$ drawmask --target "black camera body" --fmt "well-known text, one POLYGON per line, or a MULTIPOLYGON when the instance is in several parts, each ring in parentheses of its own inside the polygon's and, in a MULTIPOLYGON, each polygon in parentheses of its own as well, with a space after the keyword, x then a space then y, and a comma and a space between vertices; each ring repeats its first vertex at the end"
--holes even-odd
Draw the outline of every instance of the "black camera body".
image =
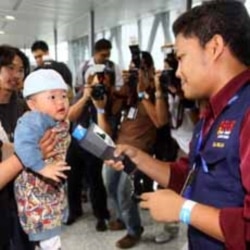
POLYGON ((161 88, 163 93, 168 93, 170 91, 169 88, 169 87, 173 87, 177 90, 179 90, 181 88, 181 84, 180 79, 179 79, 175 76, 175 72, 174 70, 170 68, 171 69, 163 70, 159 78, 161 88))
POLYGON ((133 63, 134 67, 134 68, 129 70, 129 79, 128 81, 129 85, 131 88, 136 86, 138 82, 138 71, 141 67, 141 53, 140 49, 138 45, 130 45, 129 47, 131 54, 131 62, 133 63))
POLYGON ((162 71, 162 72, 159 78, 161 88, 164 94, 170 92, 169 87, 173 87, 177 90, 179 90, 181 87, 181 83, 180 79, 176 77, 176 73, 178 66, 178 62, 175 55, 174 50, 171 50, 171 52, 167 54, 166 53, 166 57, 164 60, 165 64, 166 62, 169 68, 162 71))
POLYGON ((93 86, 92 88, 91 95, 94 100, 103 100, 105 95, 107 92, 107 91, 106 87, 104 83, 105 77, 105 65, 103 64, 98 64, 93 67, 95 67, 94 70, 98 80, 98 83, 93 86))
POLYGON ((131 54, 131 60, 134 65, 136 69, 139 69, 141 64, 141 52, 139 46, 140 45, 130 45, 129 47, 131 54))
POLYGON ((105 85, 103 83, 99 83, 95 85, 92 88, 92 90, 91 95, 94 100, 103 100, 105 95, 107 94, 107 90, 105 85))

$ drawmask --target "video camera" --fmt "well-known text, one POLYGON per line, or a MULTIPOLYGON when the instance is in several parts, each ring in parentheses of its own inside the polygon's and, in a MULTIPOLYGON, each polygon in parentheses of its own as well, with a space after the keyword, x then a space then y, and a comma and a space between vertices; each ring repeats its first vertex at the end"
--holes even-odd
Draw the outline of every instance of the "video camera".
POLYGON ((171 87, 171 86, 178 90, 179 89, 181 88, 181 84, 180 79, 175 76, 178 66, 178 62, 174 53, 173 49, 172 48, 171 52, 167 53, 164 62, 168 64, 169 68, 170 69, 167 69, 163 70, 159 78, 160 83, 163 93, 165 93, 169 92, 169 87, 171 87))

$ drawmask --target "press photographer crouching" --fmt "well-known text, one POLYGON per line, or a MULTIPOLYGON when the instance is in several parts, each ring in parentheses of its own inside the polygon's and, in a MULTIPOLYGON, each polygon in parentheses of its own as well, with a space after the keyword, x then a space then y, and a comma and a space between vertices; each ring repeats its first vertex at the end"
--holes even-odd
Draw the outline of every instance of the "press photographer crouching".
MULTIPOLYGON (((132 58, 129 71, 123 71, 124 89, 126 89, 127 97, 122 110, 121 121, 116 143, 129 144, 135 146, 148 153, 152 154, 156 136, 156 128, 165 122, 163 116, 167 114, 166 104, 162 105, 156 102, 164 102, 163 98, 155 101, 154 63, 150 53, 142 51, 135 57, 132 51, 132 58), (139 61, 139 65, 135 62, 135 58, 139 61)), ((113 209, 116 213, 116 218, 110 225, 110 230, 117 230, 126 227, 127 233, 125 236, 116 242, 116 246, 123 249, 132 247, 137 244, 140 240, 143 230, 141 223, 138 207, 136 201, 131 198, 133 191, 137 192, 132 197, 137 197, 141 192, 148 191, 152 191, 152 179, 146 178, 140 171, 132 172, 129 177, 125 172, 118 172, 106 166, 104 173, 105 181, 109 197, 114 205, 113 209)))
MULTIPOLYGON (((109 220, 109 212, 107 208, 107 198, 105 189, 102 178, 102 161, 80 147, 75 139, 72 140, 68 154, 67 161, 71 163, 72 169, 68 178, 69 200, 70 215, 69 217, 68 224, 72 224, 83 213, 82 208, 81 194, 82 186, 82 178, 85 177, 90 191, 90 199, 94 215, 97 218, 96 231, 103 231, 107 229, 106 220, 109 220), (74 151, 74 154, 69 153, 74 151)), ((92 122, 97 123, 104 131, 113 137, 113 126, 116 126, 116 113, 115 115, 112 109, 116 107, 115 103, 113 74, 103 65, 93 65, 93 74, 87 75, 87 81, 83 88, 79 90, 69 110, 69 118, 73 123, 73 128, 78 124, 80 124, 87 129, 92 122)))

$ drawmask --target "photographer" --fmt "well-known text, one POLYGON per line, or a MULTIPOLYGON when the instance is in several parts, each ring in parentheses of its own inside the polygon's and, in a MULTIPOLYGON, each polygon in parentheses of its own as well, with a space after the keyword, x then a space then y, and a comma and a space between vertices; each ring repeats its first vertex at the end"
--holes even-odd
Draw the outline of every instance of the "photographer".
POLYGON ((118 91, 123 84, 122 74, 120 69, 117 64, 116 65, 113 61, 109 60, 111 52, 112 46, 111 42, 108 40, 103 38, 95 42, 94 49, 94 55, 90 59, 85 61, 81 63, 77 72, 76 83, 76 92, 86 83, 88 76, 87 78, 88 75, 93 73, 93 69, 96 64, 102 64, 106 65, 106 68, 111 72, 113 72, 113 76, 114 85, 118 91))
MULTIPOLYGON (((127 91, 127 101, 123 107, 120 127, 117 138, 116 143, 127 143, 138 147, 144 151, 152 154, 156 133, 156 128, 164 124, 166 119, 167 109, 163 99, 155 100, 154 65, 151 55, 147 52, 140 52, 140 63, 139 68, 133 60, 133 54, 129 71, 124 72, 124 79, 125 85, 124 87, 127 91)), ((115 243, 118 248, 130 248, 139 242, 143 230, 136 201, 131 196, 131 192, 135 190, 137 195, 146 190, 148 191, 152 190, 152 180, 145 177, 142 173, 138 171, 129 176, 123 172, 117 172, 106 166, 104 173, 104 178, 109 197, 112 202, 116 215, 115 221, 110 222, 110 230, 116 230, 123 229, 125 225, 128 233, 122 238, 115 243), (143 183, 141 186, 141 179, 143 183)), ((127 163, 129 168, 131 163, 127 163)))
MULTIPOLYGON (((107 207, 107 200, 106 191, 103 183, 102 174, 102 168, 103 162, 80 147, 75 139, 73 139, 69 149, 67 157, 67 161, 72 168, 68 180, 68 196, 70 212, 67 224, 72 224, 78 217, 82 215, 81 199, 82 179, 84 175, 90 190, 90 200, 94 214, 97 220, 96 229, 98 231, 103 231, 107 229, 106 220, 109 220, 109 213, 107 207)), ((115 131, 116 121, 120 119, 115 116, 120 114, 115 112, 116 105, 117 101, 114 95, 115 88, 112 79, 112 73, 102 68, 100 72, 88 76, 87 82, 84 86, 77 94, 69 111, 69 119, 75 123, 73 124, 80 124, 84 127, 88 127, 93 122, 97 123, 102 129, 113 137, 114 136, 113 131, 115 131)), ((96 65, 98 71, 102 65, 96 65)))

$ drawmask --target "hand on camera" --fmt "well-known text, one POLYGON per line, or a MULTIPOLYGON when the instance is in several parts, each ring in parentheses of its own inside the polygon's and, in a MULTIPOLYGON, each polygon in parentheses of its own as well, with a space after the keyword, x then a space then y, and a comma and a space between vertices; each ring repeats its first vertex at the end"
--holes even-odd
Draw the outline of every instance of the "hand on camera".
POLYGON ((162 73, 162 71, 158 70, 155 72, 154 78, 155 90, 159 92, 161 92, 162 91, 160 83, 160 77, 162 73))
POLYGON ((93 74, 90 74, 87 79, 87 81, 84 87, 83 96, 82 98, 86 100, 89 100, 91 98, 92 86, 97 83, 97 78, 95 74, 91 75, 93 74))
POLYGON ((122 72, 122 76, 124 83, 128 83, 130 75, 129 71, 127 70, 123 70, 122 72))
POLYGON ((138 94, 140 92, 144 92, 146 89, 148 85, 148 79, 146 73, 145 75, 145 71, 140 69, 138 72, 138 79, 137 90, 138 94))

